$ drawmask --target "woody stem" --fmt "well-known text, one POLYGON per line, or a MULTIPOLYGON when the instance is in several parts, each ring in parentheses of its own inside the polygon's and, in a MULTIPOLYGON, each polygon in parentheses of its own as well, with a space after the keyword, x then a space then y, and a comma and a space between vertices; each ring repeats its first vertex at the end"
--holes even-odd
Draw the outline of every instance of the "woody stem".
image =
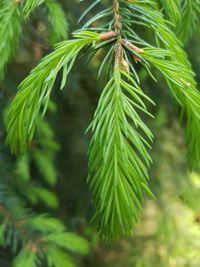
POLYGON ((121 43, 121 31, 122 27, 121 18, 119 10, 119 1, 117 0, 113 0, 113 7, 114 25, 114 29, 115 31, 117 36, 117 40, 115 48, 115 56, 116 54, 115 66, 118 67, 121 63, 123 55, 123 51, 121 43))

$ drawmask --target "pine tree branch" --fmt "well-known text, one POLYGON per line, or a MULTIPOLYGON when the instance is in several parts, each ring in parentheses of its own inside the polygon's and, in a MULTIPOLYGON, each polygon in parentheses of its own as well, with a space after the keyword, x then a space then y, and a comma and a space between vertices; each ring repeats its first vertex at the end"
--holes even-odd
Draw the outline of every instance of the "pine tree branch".
POLYGON ((4 72, 6 64, 7 64, 14 53, 18 44, 21 31, 21 19, 19 6, 17 1, 7 0, 5 1, 1 1, 0 4, 0 38, 1 42, 0 47, 0 79, 2 79, 4 75, 4 72))
POLYGON ((59 4, 54 0, 46 0, 45 3, 47 7, 49 14, 49 22, 51 26, 50 28, 51 32, 50 39, 51 43, 54 44, 57 42, 67 39, 68 29, 68 24, 64 13, 62 8, 60 4, 59 4))
POLYGON ((186 126, 186 144, 188 149, 187 156, 188 164, 191 169, 195 169, 199 167, 200 161, 200 111, 200 94, 196 87, 196 84, 193 77, 193 73, 189 68, 188 70, 188 65, 183 64, 180 62, 168 59, 170 53, 166 53, 164 50, 154 49, 148 49, 143 55, 146 59, 154 65, 163 75, 166 79, 173 95, 177 101, 181 108, 181 115, 183 122, 185 117, 187 121, 186 126), (184 72, 184 77, 182 76, 184 72))
POLYGON ((47 109, 52 89, 58 72, 63 68, 63 76, 61 84, 61 90, 66 83, 66 79, 80 51, 85 47, 93 44, 94 42, 99 41, 99 34, 85 31, 79 31, 74 34, 75 39, 59 43, 56 47, 55 51, 45 57, 42 61, 21 84, 19 87, 19 91, 14 100, 9 111, 7 119, 7 132, 8 130, 7 143, 10 145, 12 153, 16 154, 25 152, 33 137, 37 118, 43 108, 42 112, 44 115, 47 109))
MULTIPOLYGON (((67 76, 73 65, 78 55, 83 49, 90 50, 93 56, 100 48, 109 47, 108 52, 102 62, 99 71, 100 75, 107 64, 109 69, 109 81, 102 92, 93 121, 90 126, 92 137, 89 152, 89 172, 88 179, 96 208, 96 217, 98 221, 99 233, 106 240, 113 240, 122 235, 130 236, 140 213, 144 192, 150 197, 154 197, 147 185, 148 175, 148 169, 151 162, 148 150, 153 139, 151 132, 139 116, 139 112, 152 116, 147 110, 143 100, 152 101, 144 94, 139 85, 140 80, 134 64, 138 63, 146 69, 149 75, 155 79, 151 66, 157 68, 165 78, 173 95, 181 108, 181 115, 186 117, 187 121, 186 132, 186 141, 188 148, 188 160, 191 168, 199 166, 200 160, 200 95, 197 89, 194 74, 181 43, 177 37, 171 24, 165 19, 157 3, 162 2, 166 15, 174 22, 180 19, 179 1, 149 0, 113 0, 109 7, 97 13, 85 23, 82 30, 75 33, 75 39, 58 44, 54 52, 46 57, 42 61, 22 83, 19 91, 9 111, 7 127, 8 131, 7 141, 13 153, 24 153, 33 137, 37 118, 43 108, 43 115, 48 105, 52 88, 59 70, 63 69, 63 78, 61 84, 61 89, 65 85, 67 76), (143 35, 143 30, 150 32, 151 37, 150 44, 143 35)), ((82 16, 95 7, 101 1, 95 1, 82 16)), ((48 261, 53 264, 53 259, 49 257, 48 261)))
MULTIPOLYGON (((145 54, 141 56, 149 61, 158 68, 158 70, 162 72, 168 83, 170 90, 182 109, 181 114, 185 116, 187 121, 186 124, 186 142, 188 149, 187 158, 190 169, 198 168, 200 161, 200 150, 198 145, 194 145, 200 143, 200 126, 199 116, 200 108, 199 104, 200 102, 200 93, 196 87, 196 83, 194 78, 194 74, 192 70, 186 54, 182 47, 181 43, 176 36, 164 21, 162 14, 157 8, 152 6, 147 2, 145 5, 143 1, 137 1, 135 5, 130 5, 132 10, 137 14, 141 15, 141 19, 146 23, 145 27, 151 27, 153 30, 160 47, 164 47, 166 51, 150 47, 148 51, 151 51, 151 57, 147 58, 145 54)), ((149 67, 145 64, 150 74, 151 73, 149 67)))
POLYGON ((33 11, 38 7, 43 4, 46 0, 26 0, 25 3, 24 8, 23 6, 23 11, 25 18, 28 18, 33 11))
POLYGON ((175 28, 176 26, 176 24, 180 22, 181 18, 180 6, 181 2, 180 0, 160 0, 161 4, 162 7, 164 8, 166 16, 174 25, 175 28))
POLYGON ((120 70, 119 66, 115 66, 112 77, 104 89, 100 98, 97 109, 94 116, 94 119, 90 127, 93 134, 89 150, 89 174, 88 179, 96 207, 96 216, 99 222, 99 232, 103 239, 108 240, 114 240, 123 235, 132 236, 133 227, 137 220, 141 209, 141 204, 143 196, 143 191, 150 197, 154 196, 147 187, 148 174, 147 169, 151 161, 146 148, 150 146, 139 130, 152 142, 152 135, 150 131, 137 114, 137 109, 151 116, 147 111, 145 106, 140 97, 143 97, 149 101, 152 102, 142 91, 132 77, 128 74, 120 70))
POLYGON ((178 25, 177 30, 179 36, 182 41, 186 42, 192 35, 196 29, 200 21, 200 0, 185 0, 182 2, 181 9, 181 21, 178 25))
MULTIPOLYGON (((0 203, 0 221, 2 215, 4 219, 1 223, 0 232, 0 237, 1 245, 6 246, 12 246, 13 252, 19 251, 19 252, 14 261, 14 266, 20 267, 23 266, 32 266, 39 267, 46 257, 46 261, 52 261, 52 254, 56 259, 59 255, 63 255, 62 260, 65 265, 69 263, 69 265, 74 266, 73 261, 68 253, 71 252, 84 255, 88 253, 88 244, 86 240, 73 233, 65 232, 64 226, 58 220, 44 215, 40 216, 34 214, 31 215, 26 212, 18 202, 17 198, 15 204, 19 204, 20 210, 14 206, 8 208, 4 205, 0 203)), ((55 267, 60 267, 59 262, 55 263, 55 267)))

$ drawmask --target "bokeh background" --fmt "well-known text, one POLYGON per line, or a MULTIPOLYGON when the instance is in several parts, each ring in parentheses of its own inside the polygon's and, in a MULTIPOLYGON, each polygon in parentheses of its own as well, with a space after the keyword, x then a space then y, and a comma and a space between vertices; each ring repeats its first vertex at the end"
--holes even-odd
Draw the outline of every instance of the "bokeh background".
MULTIPOLYGON (((0 165, 1 173, 6 173, 5 177, 13 183, 29 206, 36 211, 49 213, 61 219, 71 231, 76 232, 90 241, 90 253, 83 258, 77 259, 78 266, 85 267, 200 267, 200 172, 188 172, 185 156, 184 130, 180 125, 180 121, 166 85, 161 79, 158 85, 148 77, 144 70, 138 68, 145 92, 153 98, 157 105, 152 109, 155 119, 146 122, 154 133, 155 140, 151 154, 153 158, 154 163, 150 171, 150 188, 157 197, 156 201, 145 199, 144 204, 144 211, 139 220, 132 239, 122 239, 115 243, 105 244, 98 238, 94 225, 90 224, 94 209, 86 182, 87 172, 87 153, 90 137, 85 131, 92 118, 99 96, 104 85, 105 77, 97 78, 98 67, 101 59, 101 53, 86 66, 84 59, 80 57, 69 77, 66 87, 61 91, 59 89, 60 77, 56 80, 48 113, 44 120, 39 120, 36 135, 29 151, 25 156, 17 159, 10 155, 9 149, 4 145, 6 136, 4 123, 6 110, 16 93, 17 87, 20 83, 43 56, 52 51, 52 47, 49 43, 48 38, 50 30, 46 21, 45 10, 39 8, 24 25, 19 47, 12 60, 7 67, 5 77, 0 83, 0 148, 0 165), (26 192, 22 193, 24 187, 26 192)), ((61 1, 69 24, 69 33, 80 26, 77 22, 78 18, 89 2, 61 1)), ((186 49, 195 72, 197 80, 200 85, 200 27, 186 45, 186 49)), ((1 248, 0 253, 0 266, 4 267, 11 266, 12 253, 8 249, 1 248)))

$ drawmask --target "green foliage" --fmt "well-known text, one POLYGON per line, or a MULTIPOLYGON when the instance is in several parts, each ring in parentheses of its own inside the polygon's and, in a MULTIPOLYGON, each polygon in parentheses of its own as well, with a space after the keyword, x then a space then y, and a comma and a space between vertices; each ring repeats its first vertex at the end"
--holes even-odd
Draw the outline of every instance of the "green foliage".
POLYGON ((180 0, 160 0, 161 4, 165 11, 167 16, 174 24, 175 26, 176 24, 176 23, 180 21, 181 17, 180 10, 180 0))
POLYGON ((55 184, 57 180, 57 176, 56 172, 53 167, 52 165, 52 161, 50 160, 49 159, 43 150, 41 154, 41 150, 34 150, 33 152, 33 156, 35 160, 35 162, 39 170, 48 184, 53 185, 55 184))
MULTIPOLYGON (((33 205, 35 205, 41 202, 50 208, 54 209, 58 207, 58 200, 54 193, 50 191, 38 182, 33 182, 31 178, 35 178, 32 174, 31 165, 35 165, 37 168, 37 175, 42 178, 45 184, 52 187, 56 184, 57 180, 57 172, 55 168, 55 159, 56 153, 59 147, 55 139, 54 133, 49 123, 45 120, 39 118, 37 122, 37 138, 34 145, 29 153, 26 154, 18 159, 16 166, 16 170, 17 178, 16 186, 23 196, 27 198, 29 202, 33 205)), ((55 106, 51 101, 49 108, 50 115, 55 107, 55 106)))
POLYGON ((86 241, 84 239, 73 233, 68 233, 62 234, 64 233, 59 233, 55 234, 53 233, 52 235, 48 235, 45 239, 44 237, 44 242, 51 243, 51 244, 59 247, 63 247, 68 250, 75 253, 80 253, 84 255, 84 254, 88 253, 88 245, 86 241))
POLYGON ((48 0, 46 1, 45 1, 49 14, 49 22, 51 26, 51 32, 50 39, 53 44, 59 41, 61 41, 67 38, 68 26, 62 7, 56 1, 52 0, 48 0))
POLYGON ((153 137, 150 131, 137 114, 138 110, 150 115, 147 110, 142 98, 152 102, 142 91, 131 75, 121 71, 117 66, 113 71, 113 76, 106 86, 101 95, 97 109, 91 126, 93 134, 89 151, 89 181, 97 209, 96 213, 100 222, 99 227, 99 232, 106 238, 116 239, 121 234, 131 235, 133 226, 137 220, 139 211, 141 210, 141 203, 143 196, 143 190, 151 197, 152 195, 147 186, 148 174, 147 168, 151 162, 151 158, 148 154, 146 147, 150 147, 148 143, 139 131, 141 130, 148 140, 152 142, 153 137))
MULTIPOLYGON (((39 172, 43 178, 46 183, 51 186, 55 185, 57 181, 57 173, 54 166, 55 156, 56 153, 59 149, 59 145, 55 139, 55 135, 51 126, 46 119, 38 118, 36 126, 37 143, 32 151, 32 156, 39 172)), ((48 108, 48 113, 52 115, 56 112, 51 109, 55 108, 55 104, 51 102, 50 101, 48 108)))
POLYGON ((27 154, 25 155, 19 159, 18 158, 17 165, 17 173, 20 177, 20 179, 24 182, 29 182, 30 180, 30 171, 29 160, 30 160, 28 155, 27 154))
POLYGON ((64 41, 56 45, 54 52, 46 56, 42 61, 20 85, 20 89, 13 103, 8 116, 8 133, 7 142, 11 144, 12 149, 12 153, 16 154, 25 152, 27 148, 27 144, 31 142, 35 130, 36 120, 42 107, 44 115, 48 106, 51 93, 55 80, 59 71, 63 68, 63 76, 60 88, 62 89, 65 85, 67 76, 69 73, 80 51, 86 46, 91 45, 98 40, 99 35, 91 32, 83 31, 74 34, 75 40, 64 41))
POLYGON ((65 40, 67 36, 68 26, 63 10, 60 4, 59 4, 54 0, 26 0, 23 9, 23 11, 25 18, 28 18, 34 10, 38 7, 43 4, 47 6, 46 7, 48 12, 48 18, 50 26, 51 34, 50 39, 52 44, 54 44, 59 41, 65 40))
MULTIPOLYGON (((155 48, 146 48, 145 51, 149 51, 141 55, 143 57, 162 72, 168 83, 173 95, 182 108, 181 116, 186 115, 187 120, 186 127, 186 141, 188 148, 188 162, 191 169, 199 166, 200 158, 199 141, 200 125, 199 117, 200 107, 200 95, 196 87, 196 83, 194 79, 194 74, 188 61, 186 55, 181 46, 180 42, 166 24, 161 13, 152 6, 143 4, 140 7, 139 2, 134 7, 135 15, 139 14, 144 26, 152 28, 156 37, 157 42, 159 42, 159 46, 166 48, 167 50, 155 48), (184 73, 184 78, 182 74, 182 73, 184 73)), ((147 64, 145 68, 148 68, 147 64)))
POLYGON ((10 58, 14 53, 19 41, 19 37, 21 32, 21 23, 20 10, 16 1, 10 0, 1 0, 0 3, 0 38, 1 42, 0 47, 0 77, 1 79, 4 73, 4 69, 5 65, 9 62, 10 58))
POLYGON ((69 256, 70 255, 67 255, 61 251, 59 250, 52 249, 52 247, 49 247, 46 249, 47 253, 47 260, 48 266, 63 267, 67 266, 71 267, 75 267, 75 265, 69 256))
POLYGON ((53 261, 55 267, 65 266, 75 266, 72 259, 69 255, 70 252, 85 255, 88 251, 88 242, 84 239, 77 235, 72 233, 66 232, 63 224, 58 220, 43 214, 39 215, 31 212, 24 208, 23 202, 16 195, 4 181, 1 175, 0 200, 0 235, 1 245, 4 247, 12 247, 14 254, 20 250, 13 263, 13 266, 21 267, 25 266, 29 267, 34 266, 41 266, 41 264, 45 259, 51 265, 53 261), (57 264, 55 259, 59 258, 61 256, 63 266, 59 260, 57 264))
POLYGON ((186 66, 182 64, 178 64, 173 61, 168 60, 165 51, 160 50, 155 53, 155 49, 149 49, 145 54, 144 52, 144 57, 153 65, 160 70, 165 77, 167 81, 174 96, 180 105, 182 109, 182 118, 185 114, 187 118, 186 133, 186 143, 188 147, 187 157, 188 159, 188 163, 191 169, 195 168, 199 166, 200 158, 200 153, 199 149, 200 141, 199 137, 200 135, 200 101, 199 92, 196 88, 196 84, 193 79, 193 73, 186 66), (185 74, 183 79, 182 73, 185 74), (156 58, 156 54, 160 56, 156 58))
MULTIPOLYGON (((96 209, 95 217, 98 221, 99 234, 106 240, 113 240, 122 235, 130 236, 141 209, 144 192, 150 199, 153 195, 147 185, 148 175, 148 170, 151 160, 148 151, 153 138, 151 132, 138 114, 139 112, 152 116, 147 110, 143 100, 153 103, 140 88, 140 79, 138 73, 138 67, 144 68, 151 77, 156 81, 157 70, 163 75, 180 110, 182 121, 186 120, 186 142, 188 149, 187 156, 189 165, 191 169, 200 167, 200 94, 196 87, 194 75, 181 42, 176 36, 176 32, 180 32, 180 36, 186 36, 194 30, 198 19, 199 6, 197 2, 187 0, 183 1, 129 0, 114 0, 106 8, 96 14, 85 23, 82 29, 73 34, 74 39, 62 42, 55 46, 55 50, 41 61, 21 84, 18 92, 9 110, 7 121, 7 142, 10 146, 12 154, 24 153, 31 142, 33 138, 38 117, 46 113, 52 89, 59 71, 63 70, 60 88, 65 87, 66 79, 79 53, 90 52, 92 57, 103 48, 106 53, 101 63, 98 76, 103 75, 105 68, 108 67, 108 81, 102 93, 90 128, 93 134, 89 150, 89 181, 96 209), (179 20, 180 26, 175 25, 179 20), (189 5, 189 12, 186 6, 189 5), (162 12, 163 8, 165 17, 162 12)), ((82 19, 102 1, 95 1, 82 15, 82 19)), ((30 1, 29 11, 40 3, 37 1, 30 1)), ((45 162, 44 157, 35 153, 40 162, 45 162)), ((49 262, 53 265, 53 258, 48 258, 49 262)), ((57 21, 54 26, 63 22, 57 21)), ((64 37, 64 33, 59 35, 64 37)))
POLYGON ((44 2, 46 1, 44 0, 29 0, 25 1, 25 6, 24 4, 23 10, 25 17, 28 17, 32 12, 33 11, 44 2))
POLYGON ((43 1, 45 0, 29 0, 25 1, 9 0, 0 0, 0 37, 1 41, 0 50, 0 59, 1 57, 0 66, 0 78, 3 78, 5 66, 9 61, 12 56, 15 52, 18 46, 22 29, 24 18, 29 18, 32 12, 39 6, 44 3, 46 4, 48 12, 49 17, 49 21, 51 25, 51 34, 50 39, 53 44, 58 41, 65 39, 67 35, 67 22, 62 9, 60 5, 53 0, 43 1))
MULTIPOLYGON (((198 173, 194 172, 190 173, 186 172, 186 167, 183 149, 182 131, 180 129, 178 120, 172 116, 167 116, 166 101, 162 104, 162 116, 166 116, 158 126, 154 127, 153 131, 157 132, 152 158, 156 163, 151 170, 151 174, 154 178, 151 184, 154 189, 159 195, 157 201, 145 200, 143 215, 135 230, 133 238, 128 240, 124 239, 111 246, 107 246, 103 251, 104 255, 98 262, 99 266, 106 267, 118 267, 123 266, 130 267, 134 266, 141 267, 198 267, 200 263, 200 255, 199 253, 200 245, 199 241, 200 237, 199 216, 200 186, 200 178, 198 173)), ((158 117, 153 121, 157 124, 158 117)), ((95 258, 93 265, 96 263, 95 258)), ((99 254, 103 252, 99 250, 99 254)))
POLYGON ((200 1, 198 0, 184 0, 186 1, 181 1, 182 6, 181 11, 181 22, 179 25, 178 29, 178 33, 181 39, 181 40, 185 41, 186 40, 190 37, 197 27, 199 23, 200 13, 200 1))
MULTIPOLYGON (((53 209, 58 208, 58 200, 54 193, 41 185, 42 181, 38 182, 34 181, 34 176, 32 172, 32 165, 36 164, 38 171, 38 175, 44 182, 50 186, 54 186, 57 180, 57 175, 54 162, 56 153, 59 148, 55 138, 54 133, 50 125, 45 119, 38 118, 36 128, 36 137, 35 142, 30 151, 18 159, 16 167, 13 171, 9 170, 9 178, 7 178, 8 171, 0 172, 0 245, 4 248, 11 248, 14 256, 13 266, 21 267, 25 266, 29 267, 33 266, 38 267, 47 262, 49 267, 76 266, 74 259, 74 255, 86 255, 89 251, 88 242, 83 238, 75 234, 65 231, 65 227, 61 221, 41 212, 40 213, 31 211, 30 208, 41 203, 47 207, 53 209), (46 158, 42 162, 41 158, 46 158), (29 208, 24 208, 27 204, 29 208)), ((51 114, 56 111, 55 103, 49 102, 48 111, 51 114)), ((2 161, 0 164, 2 167, 2 161)))

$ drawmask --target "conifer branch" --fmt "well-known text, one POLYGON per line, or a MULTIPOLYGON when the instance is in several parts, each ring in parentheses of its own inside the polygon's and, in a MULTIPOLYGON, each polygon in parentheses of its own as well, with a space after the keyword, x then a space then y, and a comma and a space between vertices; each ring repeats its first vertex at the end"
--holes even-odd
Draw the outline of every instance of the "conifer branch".
POLYGON ((60 4, 59 4, 54 0, 46 0, 45 3, 47 7, 48 11, 49 24, 51 25, 50 30, 51 30, 51 34, 50 39, 51 43, 54 44, 57 42, 67 39, 68 29, 68 24, 64 13, 62 8, 60 4))
POLYGON ((169 54, 162 50, 158 50, 155 54, 155 48, 151 49, 153 50, 149 49, 143 55, 146 59, 154 65, 158 70, 162 72, 167 81, 173 95, 177 101, 181 108, 181 116, 183 121, 185 115, 187 120, 186 127, 186 142, 188 150, 187 155, 188 162, 190 169, 194 169, 199 167, 200 161, 200 123, 200 93, 196 88, 196 84, 193 77, 193 72, 185 65, 180 62, 167 59, 169 58, 169 54), (184 78, 183 74, 184 72, 184 78))
POLYGON ((143 194, 144 191, 149 197, 154 197, 147 185, 148 175, 147 169, 152 161, 147 151, 150 147, 149 142, 145 140, 144 135, 152 142, 153 137, 150 131, 142 121, 137 113, 137 109, 151 116, 141 98, 143 98, 153 103, 141 90, 134 78, 129 72, 129 64, 124 47, 126 47, 135 54, 135 58, 144 51, 122 37, 123 33, 121 19, 119 1, 113 0, 113 12, 114 20, 113 27, 117 37, 114 47, 114 68, 110 80, 105 87, 101 95, 93 121, 90 126, 93 134, 89 150, 89 173, 88 180, 93 196, 96 209, 96 213, 95 217, 99 224, 99 233, 104 240, 114 240, 122 235, 131 236, 133 227, 137 220, 141 209, 143 194))
MULTIPOLYGON (((198 145, 193 144, 200 144, 200 122, 199 118, 200 106, 200 94, 196 86, 197 86, 194 78, 194 74, 192 70, 186 54, 182 47, 181 42, 177 39, 175 35, 165 22, 162 14, 157 8, 150 5, 149 3, 140 5, 140 0, 137 4, 131 5, 131 9, 137 13, 142 14, 141 19, 146 23, 145 27, 150 27, 152 28, 160 46, 167 50, 162 50, 154 48, 148 48, 151 53, 151 58, 146 58, 146 54, 140 56, 148 60, 162 72, 168 83, 170 89, 173 95, 181 107, 181 115, 183 119, 183 113, 187 119, 186 126, 186 142, 188 149, 187 157, 189 166, 191 169, 198 168, 200 163, 200 150, 198 145)), ((148 67, 145 63, 147 70, 148 67)))
POLYGON ((19 91, 14 100, 9 111, 8 116, 7 128, 8 132, 7 141, 11 148, 12 153, 16 154, 25 152, 33 137, 37 118, 42 108, 42 113, 45 114, 49 101, 52 89, 58 72, 63 68, 63 76, 61 84, 61 90, 65 85, 66 79, 79 53, 85 46, 92 45, 94 42, 99 40, 99 35, 91 32, 84 31, 80 31, 74 34, 75 39, 62 42, 56 45, 54 52, 44 58, 41 62, 21 84, 19 87, 19 91))
MULTIPOLYGON (((164 76, 174 97, 181 109, 181 117, 185 116, 187 120, 186 131, 186 143, 188 147, 188 161, 191 168, 198 167, 200 163, 200 94, 196 87, 194 75, 181 42, 176 36, 174 26, 165 19, 159 4, 164 8, 165 16, 174 23, 178 21, 182 22, 184 6, 180 4, 178 0, 173 1, 155 0, 113 0, 109 7, 96 14, 85 23, 82 30, 75 32, 73 40, 66 41, 57 45, 55 51, 46 57, 42 61, 21 84, 18 93, 9 110, 7 126, 8 133, 7 140, 14 154, 25 152, 33 137, 37 118, 42 109, 44 114, 48 105, 51 92, 59 70, 63 69, 63 76, 61 84, 61 88, 65 86, 67 76, 80 52, 85 48, 95 54, 100 48, 109 47, 108 51, 101 63, 99 71, 100 76, 107 63, 109 70, 109 80, 102 93, 92 122, 89 128, 92 132, 92 137, 89 149, 89 172, 88 179, 96 208, 96 216, 100 235, 106 240, 113 240, 122 235, 130 236, 141 210, 143 194, 154 197, 147 185, 148 171, 151 161, 148 150, 153 139, 151 132, 145 123, 140 119, 139 112, 152 116, 147 110, 144 100, 153 103, 143 92, 139 86, 140 80, 135 67, 136 63, 145 68, 150 76, 155 80, 156 73, 155 68, 164 76), (151 38, 150 43, 143 34, 143 29, 149 31, 151 38), (140 30, 138 32, 135 25, 139 26, 140 30)), ((95 1, 84 13, 81 17, 81 21, 88 12, 96 7, 100 1, 95 1)), ((190 30, 195 24, 186 15, 190 30)), ((184 3, 192 3, 188 0, 184 0, 184 3)), ((192 12, 199 10, 193 7, 192 12)), ((32 3, 40 2, 32 0, 32 3)), ((49 258, 50 263, 54 260, 49 258)))
POLYGON ((44 3, 45 3, 48 9, 49 16, 49 20, 52 26, 51 29, 51 34, 50 38, 52 43, 66 39, 68 27, 64 14, 59 4, 53 0, 29 0, 25 1, 5 0, 0 1, 0 37, 1 41, 0 50, 0 79, 2 79, 4 75, 5 66, 6 66, 10 59, 14 54, 18 45, 22 28, 23 20, 24 18, 28 18, 33 11, 39 6, 44 3))
POLYGON ((50 264, 53 263, 55 267, 60 267, 61 259, 57 263, 55 260, 62 256, 62 264, 71 266, 75 266, 72 259, 69 254, 71 252, 84 255, 88 253, 88 242, 84 239, 73 233, 66 232, 64 225, 59 220, 43 215, 30 214, 19 201, 9 190, 6 190, 7 195, 2 198, 2 188, 1 186, 0 197, 1 195, 0 206, 0 243, 5 247, 11 246, 14 253, 19 252, 19 254, 15 257, 13 265, 16 267, 27 266, 31 266, 40 267, 42 262, 46 261, 50 264))
POLYGON ((23 11, 25 18, 28 18, 33 11, 47 0, 26 0, 25 3, 24 8, 23 6, 23 11))
POLYGON ((191 37, 198 25, 200 21, 200 0, 184 0, 183 2, 182 0, 181 11, 181 21, 178 25, 177 30, 178 28, 178 34, 182 41, 186 41, 191 37))
POLYGON ((174 25, 175 28, 176 26, 176 24, 180 22, 181 18, 181 13, 180 9, 181 1, 179 0, 160 0, 161 4, 164 9, 166 16, 174 25))
POLYGON ((20 10, 19 5, 17 1, 9 0, 4 0, 0 2, 0 41, 1 39, 0 48, 0 79, 2 79, 4 75, 4 70, 6 65, 9 61, 15 50, 18 44, 21 31, 21 21, 20 10))
POLYGON ((152 116, 146 109, 146 107, 141 98, 147 99, 145 100, 152 102, 142 91, 132 77, 124 71, 120 70, 120 66, 115 66, 112 77, 105 87, 102 93, 95 113, 93 122, 90 126, 93 134, 89 150, 89 173, 88 180, 89 181, 96 207, 96 216, 99 221, 99 231, 104 240, 114 240, 123 235, 131 236, 133 227, 137 220, 141 209, 142 201, 144 192, 150 197, 154 196, 147 187, 148 173, 147 169, 152 161, 146 149, 150 148, 149 141, 152 142, 153 137, 150 131, 138 115, 137 110, 143 112, 148 115, 152 116), (145 140, 146 138, 150 141, 145 140))

